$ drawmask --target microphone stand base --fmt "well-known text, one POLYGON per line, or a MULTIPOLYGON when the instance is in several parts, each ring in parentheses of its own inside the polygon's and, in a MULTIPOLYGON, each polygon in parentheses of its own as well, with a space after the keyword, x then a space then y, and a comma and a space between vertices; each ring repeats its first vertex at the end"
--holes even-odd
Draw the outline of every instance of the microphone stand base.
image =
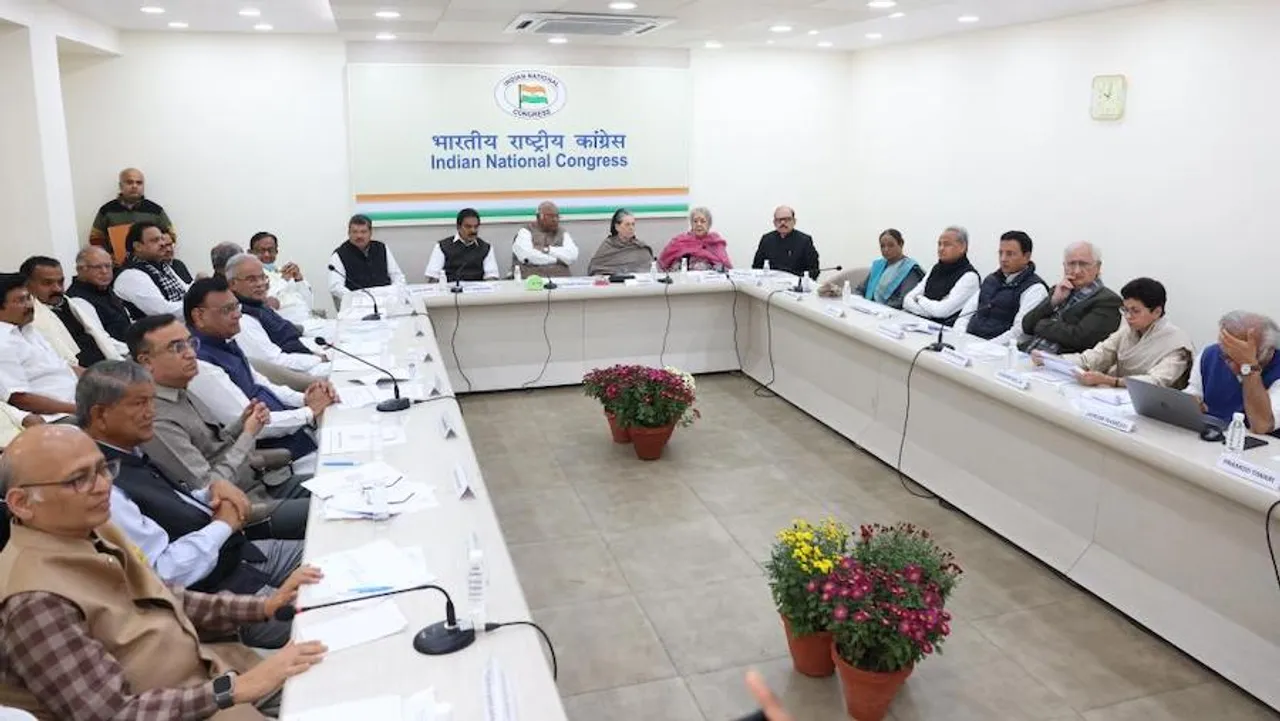
POLYGON ((475 630, 471 628, 459 628, 448 629, 443 621, 428 626, 419 631, 413 638, 413 648, 421 654, 435 656, 448 655, 465 649, 475 641, 475 630))
POLYGON ((411 405, 410 399, 401 397, 385 400, 377 404, 376 410, 380 412, 396 412, 408 409, 411 405))
POLYGON ((454 285, 450 286, 450 293, 463 293, 464 289, 459 283, 454 285))
POLYGON ((954 350, 955 348, 953 345, 945 342, 937 342, 925 347, 928 352, 940 353, 945 349, 954 350))
POLYGON ((377 321, 381 320, 381 313, 372 313, 365 316, 360 320, 365 321, 377 321))
POLYGON ((672 284, 673 282, 672 278, 668 275, 658 279, 657 282, 663 284, 672 284))

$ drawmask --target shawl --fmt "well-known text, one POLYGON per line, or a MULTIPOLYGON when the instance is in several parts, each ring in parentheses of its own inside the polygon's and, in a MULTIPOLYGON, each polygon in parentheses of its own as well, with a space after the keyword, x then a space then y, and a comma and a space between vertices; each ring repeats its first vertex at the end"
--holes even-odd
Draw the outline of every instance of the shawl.
POLYGON ((619 273, 632 273, 647 272, 654 257, 653 248, 636 238, 626 241, 614 235, 605 239, 591 259, 588 271, 588 275, 609 275, 619 273))
POLYGON ((692 260, 700 259, 708 263, 728 269, 732 267, 727 251, 727 242, 717 233, 712 231, 701 238, 695 237, 691 231, 686 231, 671 239, 659 256, 659 264, 665 270, 670 270, 678 266, 680 259, 687 256, 692 260))
POLYGON ((1063 356, 1084 368, 1121 378, 1135 377, 1154 384, 1176 388, 1185 387, 1194 357, 1194 347, 1189 334, 1177 327, 1165 317, 1161 317, 1141 336, 1125 322, 1109 339, 1083 353, 1063 356), (1171 355, 1180 352, 1183 359, 1183 363, 1173 362, 1160 367, 1171 355))

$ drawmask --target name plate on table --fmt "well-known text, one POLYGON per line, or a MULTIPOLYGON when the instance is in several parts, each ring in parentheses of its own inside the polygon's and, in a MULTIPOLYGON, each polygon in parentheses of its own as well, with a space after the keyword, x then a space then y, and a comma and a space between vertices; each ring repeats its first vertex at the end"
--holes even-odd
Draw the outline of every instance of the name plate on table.
POLYGON ((1018 390, 1025 391, 1029 390, 1030 386, 1030 381, 1022 374, 1014 371, 1006 370, 999 370, 995 376, 998 381, 1007 386, 1018 390))
POLYGON ((466 473, 461 465, 455 465, 453 475, 455 491, 459 500, 475 497, 473 492, 469 485, 469 481, 466 473))
POLYGON ((877 309, 860 303, 853 302, 848 304, 851 309, 859 313, 875 317, 879 317, 880 313, 877 309))
POLYGON ((1220 471, 1273 491, 1280 491, 1280 479, 1274 471, 1256 465, 1231 454, 1223 454, 1217 461, 1216 466, 1220 471))
POLYGON ((1125 433, 1133 433, 1136 429, 1136 424, 1133 420, 1120 418, 1094 410, 1089 410, 1084 412, 1084 417, 1089 420, 1095 423, 1114 430, 1125 433))
POLYGON ((897 340, 902 340, 905 336, 904 330, 900 327, 892 325, 881 324, 877 327, 877 331, 880 335, 897 340))
POLYGON ((830 317, 838 319, 846 317, 845 316, 844 310, 837 306, 827 305, 823 309, 824 314, 830 317))
POLYGON ((442 437, 447 440, 452 439, 457 437, 457 433, 447 412, 441 417, 440 427, 441 426, 442 437))
POLYGON ((961 368, 966 368, 972 366, 972 360, 969 356, 949 348, 944 348, 941 353, 942 359, 952 365, 961 368))

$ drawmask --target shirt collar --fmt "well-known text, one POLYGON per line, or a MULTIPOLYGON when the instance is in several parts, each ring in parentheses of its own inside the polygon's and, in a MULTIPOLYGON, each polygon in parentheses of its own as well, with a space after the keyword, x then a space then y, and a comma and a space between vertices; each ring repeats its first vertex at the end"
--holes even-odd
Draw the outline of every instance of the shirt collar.
POLYGON ((156 398, 171 402, 179 402, 184 394, 186 389, 173 388, 163 385, 155 384, 155 394, 156 398))
POLYGON ((469 242, 466 241, 461 238, 460 234, 456 233, 454 237, 453 236, 453 241, 460 244, 468 246, 473 246, 478 244, 478 237, 469 242))

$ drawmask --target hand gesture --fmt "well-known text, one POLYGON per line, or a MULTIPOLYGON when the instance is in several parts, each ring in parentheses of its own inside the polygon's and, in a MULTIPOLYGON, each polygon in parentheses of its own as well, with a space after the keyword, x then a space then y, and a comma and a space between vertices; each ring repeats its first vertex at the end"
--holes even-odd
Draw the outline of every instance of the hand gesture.
POLYGON ((310 408, 314 416, 319 419, 327 408, 334 403, 333 397, 336 393, 331 394, 326 382, 322 381, 316 381, 307 388, 304 394, 304 402, 307 407, 310 408))
POLYGON ((295 262, 287 262, 280 270, 282 277, 288 280, 301 282, 303 278, 300 268, 295 262))
POLYGON ((1055 307, 1063 304, 1075 288, 1073 282, 1067 278, 1063 278, 1055 287, 1051 300, 1051 304, 1055 307))
POLYGON ((270 422, 270 411, 263 402, 254 400, 250 403, 242 417, 244 431, 256 437, 270 422))
POLYGON ((268 297, 265 302, 266 305, 273 310, 278 311, 281 306, 280 302, 277 298, 273 297, 268 297))
POLYGON ((1115 385, 1115 379, 1110 375, 1094 371, 1083 371, 1077 377, 1080 384, 1086 386, 1094 387, 1105 386, 1109 387, 1115 385))
POLYGON ((265 602, 265 612, 268 619, 273 619, 275 612, 279 609, 293 604, 296 600, 300 586, 319 583, 323 578, 323 572, 317 567, 309 565, 304 565, 295 570, 276 591, 265 602))
POLYGON ((243 528, 246 518, 240 511, 236 505, 230 502, 219 499, 212 499, 210 505, 214 512, 213 520, 225 522, 234 532, 239 532, 243 528))
POLYGON ((291 642, 249 670, 237 677, 234 683, 233 696, 236 704, 256 702, 266 697, 282 686, 287 679, 302 673, 323 660, 328 647, 317 641, 298 643, 291 642))
POLYGON ((1030 353, 1030 357, 1033 364, 1038 367, 1044 365, 1043 352, 1038 350, 1035 350, 1030 353))
POLYGON ((211 505, 221 509, 221 505, 230 504, 241 518, 241 524, 249 517, 250 509, 250 503, 245 493, 229 481, 222 479, 215 479, 209 487, 211 505))
POLYGON ((769 721, 793 721, 792 717, 783 707, 781 703, 768 687, 762 676, 756 670, 749 670, 746 676, 746 686, 769 721))
POLYGON ((1234 372, 1239 373, 1242 365, 1250 365, 1256 370, 1259 364, 1259 348, 1256 329, 1250 328, 1243 337, 1235 335, 1225 330, 1219 332, 1219 343, 1221 348, 1234 372))

